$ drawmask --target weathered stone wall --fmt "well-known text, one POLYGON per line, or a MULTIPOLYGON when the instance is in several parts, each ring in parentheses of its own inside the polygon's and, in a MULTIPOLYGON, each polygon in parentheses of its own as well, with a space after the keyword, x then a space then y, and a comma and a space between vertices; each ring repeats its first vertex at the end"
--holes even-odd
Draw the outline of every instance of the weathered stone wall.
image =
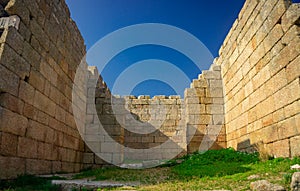
MULTIPOLYGON (((224 119, 224 109, 223 86, 221 75, 221 67, 213 64, 209 71, 204 71, 199 75, 199 79, 195 80, 191 83, 191 88, 186 89, 184 99, 180 99, 180 96, 155 96, 152 98, 144 95, 139 97, 131 96, 120 97, 116 96, 112 96, 109 90, 98 73, 96 67, 90 67, 89 84, 92 85, 87 88, 88 95, 88 106, 86 110, 87 115, 87 122, 83 133, 87 143, 94 152, 109 155, 107 162, 115 164, 117 161, 126 163, 127 160, 138 160, 143 161, 168 159, 197 151, 203 151, 211 149, 218 149, 226 147, 224 119), (150 154, 144 150, 154 149, 150 154), (105 134, 98 128, 103 128, 107 134, 105 134), (109 141, 108 136, 114 139, 109 141), (133 149, 127 152, 126 148, 133 149)), ((92 166, 92 161, 98 161, 97 164, 102 163, 93 153, 86 153, 89 157, 92 166)))
MULTIPOLYGON (((169 159, 169 155, 177 152, 181 155, 186 153, 186 133, 183 100, 178 96, 156 96, 150 99, 150 96, 128 96, 120 97, 111 95, 109 90, 106 85, 99 76, 96 68, 90 66, 91 74, 89 78, 89 84, 96 84, 94 87, 90 86, 87 90, 91 96, 91 100, 88 99, 87 118, 85 129, 82 134, 86 139, 87 144, 96 154, 98 152, 110 157, 106 158, 106 162, 112 163, 116 164, 117 160, 121 163, 134 160, 144 161, 155 160, 169 159), (175 144, 170 144, 163 149, 160 145, 170 140, 175 144), (149 155, 144 150, 156 148, 156 152, 149 155), (100 129, 101 127, 107 134, 102 133, 100 129), (114 144, 119 142, 119 145, 114 144), (98 79, 98 82, 94 81, 98 79)), ((96 164, 105 164, 105 162, 91 153, 85 153, 90 162, 90 166, 93 166, 92 162, 97 160, 96 164)))
POLYGON ((196 151, 205 151, 211 149, 218 149, 226 147, 224 119, 224 109, 223 86, 221 75, 221 67, 216 65, 217 64, 212 64, 210 70, 204 71, 200 74, 198 79, 193 80, 190 87, 185 90, 186 120, 187 136, 187 140, 188 144, 187 148, 188 154, 196 151))
POLYGON ((0 178, 10 178, 23 173, 35 174, 79 171, 82 167, 82 157, 84 149, 83 141, 81 140, 74 121, 71 106, 73 81, 76 69, 85 52, 84 42, 75 24, 70 18, 70 13, 64 1, 56 0, 43 0, 39 1, 33 0, 24 1, 20 0, 12 0, 8 1, 0 1, 1 5, 7 13, 1 16, 15 15, 20 18, 20 22, 15 26, 7 26, 1 31, 0 46, 0 178))
POLYGON ((287 0, 276 0, 272 1, 262 0, 247 0, 238 17, 234 23, 219 52, 220 56, 216 62, 216 64, 221 66, 224 86, 225 114, 227 142, 227 146, 242 150, 251 150, 255 149, 254 145, 258 143, 262 144, 269 154, 278 157, 300 156, 300 83, 299 79, 300 75, 300 18, 300 4, 293 4, 287 0))
POLYGON ((86 63, 78 66, 85 53, 84 42, 75 24, 70 18, 70 14, 64 1, 34 0, 25 1, 21 0, 4 0, 0 2, 6 12, 1 12, 0 28, 0 178, 11 178, 24 173, 35 174, 78 171, 83 168, 102 166, 110 162, 120 164, 126 160, 136 159, 149 160, 166 158, 180 150, 182 154, 203 150, 230 147, 241 150, 253 151, 256 144, 262 145, 269 155, 288 157, 300 155, 300 28, 300 4, 293 4, 287 0, 247 0, 237 19, 234 23, 219 52, 219 56, 208 71, 204 71, 192 83, 190 88, 186 89, 184 99, 174 96, 169 97, 157 96, 151 99, 147 96, 134 97, 130 96, 121 98, 112 95, 94 66, 88 68, 86 63), (77 67, 84 71, 75 89, 79 91, 72 92, 77 67), (114 142, 135 149, 135 153, 129 153, 114 142), (157 148, 153 153, 146 155, 142 149, 157 148), (100 122, 107 134, 97 134, 100 122), (109 160, 105 161, 96 156, 97 152, 104 154, 109 160), (139 133, 145 128, 155 130, 149 134, 139 133), (169 147, 159 148, 167 140, 171 140, 169 147), (100 144, 98 136, 102 136, 105 142, 100 144), (85 145, 80 134, 84 135, 85 145), (126 127, 135 132, 130 132, 126 127))

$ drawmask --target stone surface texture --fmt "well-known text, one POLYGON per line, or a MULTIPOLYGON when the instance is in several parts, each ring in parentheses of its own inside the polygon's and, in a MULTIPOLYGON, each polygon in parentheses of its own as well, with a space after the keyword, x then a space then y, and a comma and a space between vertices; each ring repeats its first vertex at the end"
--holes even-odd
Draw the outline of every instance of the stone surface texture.
POLYGON ((292 177, 291 186, 291 191, 300 191, 300 172, 295 172, 292 177))
POLYGON ((2 15, 0 43, 0 178, 13 178, 20 174, 40 174, 62 172, 77 172, 85 168, 107 165, 107 162, 122 162, 126 159, 141 159, 144 164, 150 165, 158 159, 168 158, 172 154, 180 151, 177 156, 199 151, 229 147, 248 152, 257 150, 276 157, 287 157, 300 156, 300 17, 300 5, 287 0, 247 0, 219 50, 219 57, 215 59, 209 70, 202 72, 185 91, 184 99, 177 96, 156 96, 152 98, 148 96, 112 96, 104 81, 95 68, 85 64, 79 65, 86 52, 83 39, 75 23, 70 17, 69 10, 64 0, 9 0, 0 2, 7 15, 2 15), (76 94, 79 98, 72 108, 72 91, 77 68, 86 72, 83 78, 87 77, 87 84, 77 84, 80 91, 76 94), (153 148, 157 148, 153 155, 146 155, 142 152, 127 153, 113 142, 138 150, 153 148), (109 136, 103 134, 104 143, 99 144, 98 135, 99 120, 109 136), (96 156, 95 152, 107 153, 109 161, 105 161, 96 156), (171 139, 170 146, 164 150, 160 149, 160 145, 171 139), (80 135, 86 134, 86 145, 80 135), (152 133, 142 134, 150 129, 152 133), (115 154, 110 155, 113 149, 115 154))

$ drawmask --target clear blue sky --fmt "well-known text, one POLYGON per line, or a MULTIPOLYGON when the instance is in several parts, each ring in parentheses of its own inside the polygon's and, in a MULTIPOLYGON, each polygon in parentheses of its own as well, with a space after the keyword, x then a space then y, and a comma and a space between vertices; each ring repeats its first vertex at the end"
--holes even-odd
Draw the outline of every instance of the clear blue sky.
MULTIPOLYGON (((222 0, 211 1, 193 0, 88 0, 84 1, 72 0, 66 0, 70 10, 71 16, 76 23, 84 38, 88 50, 99 40, 110 33, 121 28, 131 25, 145 23, 161 23, 171 25, 182 29, 190 33, 200 40, 209 50, 214 58, 218 55, 218 51, 223 41, 237 16, 245 1, 243 0, 230 0, 226 1, 222 0)), ((167 47, 156 45, 142 45, 127 49, 114 57, 106 66, 101 73, 108 86, 112 89, 116 80, 120 75, 124 71, 135 63, 147 59, 154 59, 166 61, 174 65, 187 75, 190 81, 198 76, 201 70, 208 69, 212 61, 206 63, 202 63, 200 69, 186 56, 179 52, 167 47)), ((147 79, 137 84, 130 93, 134 95, 168 95, 179 94, 183 95, 183 92, 177 92, 171 84, 154 79, 147 79)), ((174 82, 179 81, 183 81, 173 71, 167 70, 163 73, 169 78, 173 78, 174 82)), ((189 81, 185 86, 189 88, 189 81)), ((126 85, 126 80, 122 82, 126 85)), ((159 71, 162 68, 157 67, 159 71)), ((121 93, 117 91, 112 93, 121 93)), ((134 74, 130 77, 134 78, 134 74)))

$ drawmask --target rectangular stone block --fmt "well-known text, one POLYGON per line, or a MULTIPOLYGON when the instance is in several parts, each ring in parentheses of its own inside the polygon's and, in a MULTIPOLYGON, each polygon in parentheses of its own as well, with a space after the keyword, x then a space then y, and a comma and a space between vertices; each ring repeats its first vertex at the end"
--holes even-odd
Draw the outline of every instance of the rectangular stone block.
POLYGON ((23 158, 11 157, 0 156, 0 170, 1 168, 0 174, 0 178, 3 179, 9 179, 16 178, 17 176, 25 173, 25 161, 23 158))
POLYGON ((300 156, 300 146, 299 148, 300 142, 300 136, 296 136, 292 138, 290 140, 291 158, 292 157, 300 156))
POLYGON ((186 106, 186 110, 188 114, 205 114, 206 112, 205 105, 203 104, 189 104, 186 106))
POLYGON ((83 153, 83 163, 93 164, 94 162, 94 154, 92 153, 83 153))
POLYGON ((1 120, 0 121, 0 129, 1 131, 11 133, 17 135, 24 136, 28 122, 27 118, 23 116, 16 113, 10 111, 2 107, 0 107, 1 120))
POLYGON ((17 154, 18 137, 15 135, 7 133, 2 132, 0 135, 1 136, 0 143, 0 151, 1 155, 6 156, 16 156, 17 154))
POLYGON ((61 171, 69 173, 74 172, 74 170, 75 164, 70 162, 61 162, 62 168, 61 166, 61 171))
POLYGON ((0 106, 1 106, 19 114, 22 114, 24 105, 24 102, 18 98, 7 93, 4 93, 0 94, 0 106))
POLYGON ((290 82, 300 77, 300 64, 299 66, 300 60, 300 54, 297 58, 287 65, 286 72, 289 75, 285 76, 287 77, 287 82, 290 82))
POLYGON ((218 98, 222 98, 223 96, 223 89, 221 88, 217 88, 209 87, 211 88, 207 89, 206 93, 206 97, 218 98))
POLYGON ((2 44, 1 48, 0 46, 0 50, 1 58, 0 63, 5 66, 12 72, 19 76, 21 79, 25 79, 26 76, 29 76, 30 66, 31 65, 27 62, 9 46, 6 44, 2 44))
POLYGON ((37 158, 37 141, 35 141, 35 140, 23 137, 19 137, 18 144, 18 156, 21 157, 29 158, 34 159, 32 158, 37 158))
POLYGON ((220 125, 225 124, 225 122, 224 115, 213 115, 213 124, 216 125, 220 125))
POLYGON ((283 31, 281 26, 280 24, 276 24, 274 28, 272 30, 267 36, 264 40, 263 43, 264 49, 265 47, 265 52, 268 52, 280 39, 283 35, 283 31))
POLYGON ((298 133, 296 126, 296 122, 295 117, 290 117, 292 118, 289 118, 283 121, 278 124, 278 131, 279 139, 284 139, 294 136, 296 136, 298 133))
MULTIPOLYGON (((32 66, 36 69, 40 69, 40 63, 41 57, 38 53, 29 43, 25 42, 23 44, 23 48, 22 57, 32 66)), ((31 69, 33 69, 32 67, 31 69)))
POLYGON ((17 96, 18 94, 19 81, 19 77, 15 74, 9 70, 1 64, 0 65, 0 74, 1 72, 0 79, 0 91, 11 93, 13 95, 17 96))
POLYGON ((194 79, 191 85, 192 85, 192 88, 204 88, 208 87, 208 83, 206 79, 194 79))
POLYGON ((45 84, 45 79, 37 70, 33 69, 31 69, 29 77, 29 81, 28 81, 30 85, 31 85, 35 88, 41 92, 45 91, 44 90, 45 84))
POLYGON ((271 153, 275 158, 279 157, 283 157, 285 158, 290 157, 290 149, 289 149, 290 147, 289 140, 287 139, 283 140, 282 140, 275 142, 272 144, 271 153))
POLYGON ((55 111, 56 105, 56 104, 43 94, 38 91, 35 91, 34 102, 34 106, 40 110, 54 117, 55 115, 56 109, 55 111))
POLYGON ((34 91, 35 91, 33 87, 28 83, 27 83, 24 81, 20 81, 19 93, 19 97, 27 103, 31 105, 33 105, 34 91))
POLYGON ((205 79, 221 79, 221 75, 220 71, 210 71, 204 70, 202 73, 202 77, 205 79))
POLYGON ((206 105, 206 112, 209 114, 224 114, 224 109, 223 105, 211 104, 210 105, 206 105))
POLYGON ((298 23, 299 25, 300 12, 299 14, 300 10, 299 5, 295 3, 290 6, 289 7, 282 17, 282 27, 284 31, 287 31, 292 25, 293 27, 293 25, 298 23))

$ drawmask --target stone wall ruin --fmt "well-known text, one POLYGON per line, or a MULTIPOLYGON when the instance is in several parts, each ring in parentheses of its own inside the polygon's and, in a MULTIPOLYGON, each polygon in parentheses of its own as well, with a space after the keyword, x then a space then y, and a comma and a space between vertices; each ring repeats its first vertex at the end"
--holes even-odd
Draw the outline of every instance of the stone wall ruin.
MULTIPOLYGON (((255 145, 261 144, 268 154, 278 157, 300 156, 300 9, 300 5, 287 0, 246 0, 245 4, 220 48, 219 55, 208 71, 203 71, 185 92, 184 98, 159 96, 152 98, 146 96, 134 97, 112 97, 109 90, 95 68, 83 64, 83 70, 89 71, 88 79, 96 83, 95 97, 89 98, 85 90, 79 93, 83 98, 76 107, 86 114, 86 120, 81 124, 87 131, 94 127, 95 119, 99 118, 106 128, 113 140, 132 148, 147 148, 157 146, 176 134, 173 140, 182 150, 179 155, 201 150, 231 147, 239 150, 252 151, 256 149, 255 145), (122 119, 131 117, 145 123, 151 118, 157 121, 162 121, 161 131, 145 136, 128 132, 113 116, 113 111, 127 111, 131 116, 120 114, 122 119), (96 114, 86 109, 90 103, 96 103, 96 114), (117 100, 121 109, 113 110, 112 99, 117 100), (158 105, 165 105, 162 110, 158 105)), ((75 122, 76 114, 72 106, 72 91, 76 70, 86 52, 83 39, 76 25, 70 18, 69 10, 63 0, 18 0, 2 0, 0 3, 2 7, 0 24, 0 178, 13 178, 20 174, 43 174, 59 172, 76 172, 88 167, 96 167, 108 164, 88 148, 88 144, 98 143, 90 135, 86 146, 80 135, 81 130, 75 122)), ((123 160, 131 157, 120 150, 119 154, 111 155, 111 160, 123 160)), ((107 147, 99 145, 99 152, 104 152, 107 147)), ((147 156, 149 160, 154 159, 147 156)))

